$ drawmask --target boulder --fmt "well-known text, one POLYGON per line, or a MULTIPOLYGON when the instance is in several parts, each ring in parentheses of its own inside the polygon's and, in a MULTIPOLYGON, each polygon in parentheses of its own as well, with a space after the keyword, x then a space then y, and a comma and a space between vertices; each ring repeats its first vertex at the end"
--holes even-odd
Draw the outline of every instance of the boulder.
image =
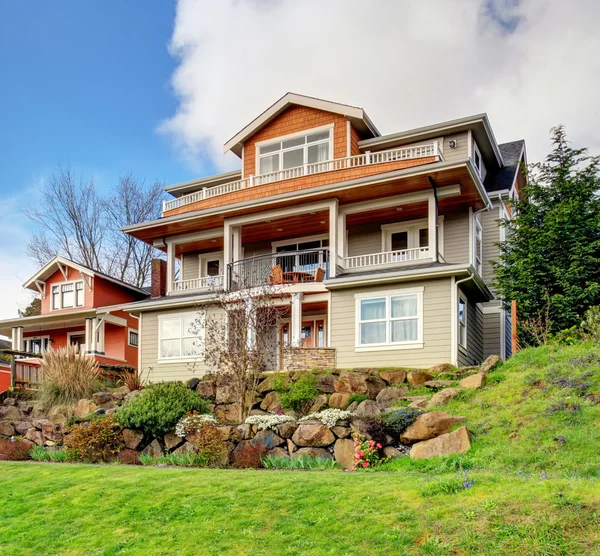
POLYGON ((33 410, 33 406, 30 402, 26 401, 20 401, 16 404, 18 408, 25 413, 29 413, 33 410))
POLYGON ((485 374, 493 370, 496 366, 502 362, 502 359, 497 355, 490 355, 482 364, 480 368, 480 372, 485 374))
POLYGON ((407 381, 413 386, 417 386, 421 385, 426 382, 433 379, 433 375, 426 371, 421 369, 416 369, 418 370, 413 370, 408 373, 407 377, 407 381))
POLYGON ((354 401, 347 406, 346 410, 352 413, 355 412, 359 405, 360 404, 356 401, 354 401))
POLYGON ((385 371, 381 371, 379 375, 381 379, 383 379, 388 385, 392 385, 404 383, 406 379, 407 374, 407 370, 387 370, 385 371))
POLYGON ((101 409, 104 409, 106 413, 106 411, 111 410, 117 408, 117 406, 113 400, 109 400, 111 401, 106 402, 101 405, 101 409))
POLYGON ((423 386, 433 389, 441 389, 449 387, 454 385, 454 381, 448 380, 430 380, 423 383, 423 386))
POLYGON ((375 401, 369 399, 361 402, 358 407, 354 412, 354 415, 358 417, 370 417, 380 415, 381 411, 378 405, 375 401))
POLYGON ((125 446, 130 449, 134 450, 138 449, 144 437, 144 433, 140 431, 131 429, 123 429, 122 434, 124 441, 125 446))
POLYGON ((99 408, 94 411, 95 416, 96 415, 104 415, 106 414, 106 410, 103 408, 99 408))
POLYGON ((249 424, 241 424, 236 427, 236 433, 240 440, 246 440, 251 438, 252 436, 252 426, 249 424))
POLYGON ((444 434, 435 438, 417 443, 413 445, 410 451, 410 455, 411 459, 423 459, 467 452, 471 448, 470 433, 466 427, 462 427, 451 433, 444 434))
POLYGON ((198 382, 196 390, 201 397, 213 399, 216 397, 216 380, 204 380, 198 382))
POLYGON ((272 390, 275 383, 278 379, 282 380, 284 387, 288 385, 290 381, 290 376, 286 373, 276 373, 268 376, 262 381, 258 384, 257 388, 257 392, 261 394, 268 392, 272 390))
POLYGON ((287 422, 281 424, 277 426, 277 430, 278 434, 281 438, 287 439, 292 437, 298 426, 298 422, 287 422))
POLYGON ((106 416, 107 415, 113 415, 117 412, 119 408, 118 407, 115 407, 107 409, 105 411, 106 416))
POLYGON ((3 406, 0 410, 0 419, 4 421, 8 421, 12 422, 24 420, 23 419, 24 416, 22 411, 15 406, 8 405, 10 406, 3 406))
POLYGON ((112 400, 116 402, 120 402, 124 400, 126 396, 130 393, 130 390, 127 386, 123 385, 123 386, 113 389, 111 393, 112 395, 112 400))
POLYGON ((54 410, 48 415, 48 419, 54 424, 59 425, 63 425, 66 423, 67 419, 66 415, 58 411, 54 410))
POLYGON ((26 439, 38 445, 42 446, 44 443, 44 437, 41 431, 34 427, 28 429, 25 435, 26 439))
POLYGON ((287 442, 287 445, 288 451, 290 455, 296 452, 298 448, 297 447, 291 439, 287 439, 286 444, 287 442))
POLYGON ((386 387, 386 383, 378 377, 370 374, 346 371, 342 371, 336 385, 336 392, 346 393, 351 394, 355 393, 368 395, 373 400, 381 390, 386 387))
POLYGON ((197 377, 192 377, 185 382, 186 387, 192 390, 196 390, 200 381, 201 380, 197 377))
POLYGON ((426 371, 434 376, 445 372, 453 371, 455 368, 454 366, 448 363, 444 363, 433 366, 426 371))
POLYGON ((330 394, 335 392, 336 385, 337 381, 337 377, 332 374, 315 374, 316 382, 316 388, 321 392, 330 394))
POLYGON ((334 457, 337 463, 344 469, 349 469, 353 467, 354 463, 355 448, 354 441, 349 439, 339 439, 335 442, 334 449, 334 457))
POLYGON ((248 414, 249 416, 262 415, 269 415, 269 412, 261 410, 262 409, 251 409, 248 414))
POLYGON ((0 423, 0 436, 10 437, 14 435, 15 435, 15 429, 11 423, 7 421, 3 421, 1 422, 0 423))
POLYGON ((191 443, 186 441, 186 442, 177 448, 173 451, 173 454, 185 454, 194 451, 195 446, 191 443))
POLYGON ((253 446, 258 447, 262 447, 266 449, 266 450, 270 450, 285 443, 285 440, 270 430, 260 430, 256 435, 251 442, 253 446))
POLYGON ((460 381, 460 386, 464 388, 475 389, 483 388, 485 385, 485 374, 480 372, 480 373, 475 374, 465 378, 460 381))
POLYGON ((268 455, 270 455, 281 458, 288 458, 289 460, 289 455, 285 450, 284 448, 279 447, 275 447, 268 452, 268 455))
POLYGON ((427 405, 427 408, 440 405, 444 405, 450 401, 454 400, 460 394, 460 390, 456 388, 446 388, 432 396, 427 405))
POLYGON ((93 402, 98 406, 101 406, 106 403, 111 402, 112 402, 112 396, 110 392, 97 392, 92 395, 93 402))
POLYGON ((53 423, 48 420, 42 425, 41 429, 44 439, 53 441, 57 439, 61 434, 57 435, 57 426, 53 423))
POLYGON ((46 411, 39 404, 32 409, 30 416, 30 419, 35 419, 44 418, 46 414, 46 411))
POLYGON ((170 433, 165 434, 163 439, 166 450, 170 452, 178 446, 185 440, 178 436, 172 431, 168 432, 170 433))
POLYGON ((316 458, 318 457, 323 458, 332 459, 331 454, 326 450, 322 448, 308 447, 304 447, 294 452, 291 457, 294 458, 294 457, 307 456, 312 458, 316 458))
POLYGON ((335 437, 329 428, 325 425, 320 423, 301 422, 292 437, 293 442, 297 445, 303 447, 309 447, 307 446, 317 447, 326 446, 331 444, 335 441, 335 437))
POLYGON ((237 403, 238 397, 236 390, 233 385, 227 384, 221 384, 216 386, 216 404, 226 404, 237 403))
POLYGON ((348 404, 350 397, 350 393, 332 393, 329 399, 329 406, 333 408, 344 409, 348 404))
POLYGON ((400 450, 392 446, 387 446, 383 448, 383 453, 384 457, 392 459, 394 458, 403 457, 404 455, 400 450))
POLYGON ((28 421, 17 421, 13 423, 14 427, 17 435, 25 435, 28 429, 33 427, 32 423, 28 421))
POLYGON ((233 404, 222 405, 216 406, 215 411, 215 415, 217 419, 220 423, 227 424, 233 424, 238 423, 240 419, 241 409, 241 404, 237 403, 231 403, 233 404))
POLYGON ((426 401, 428 400, 427 396, 424 396, 418 395, 416 396, 405 396, 401 399, 403 400, 411 402, 426 401))
POLYGON ((124 403, 126 403, 142 394, 142 390, 134 390, 127 394, 124 399, 124 403))
POLYGON ((431 412, 420 415, 404 432, 400 437, 400 441, 404 444, 409 444, 433 438, 446 433, 455 425, 465 421, 465 417, 453 416, 443 412, 431 412))
POLYGON ((262 402, 261 401, 260 407, 262 410, 273 413, 281 409, 279 398, 279 393, 272 391, 267 394, 262 402))
POLYGON ((221 432, 223 438, 227 440, 231 437, 233 436, 231 435, 237 436, 237 428, 232 425, 223 425, 215 427, 221 432))
POLYGON ((98 407, 95 402, 89 399, 80 399, 75 406, 74 411, 74 416, 79 418, 83 418, 95 412, 98 407))
POLYGON ((310 408, 308 412, 310 414, 318 412, 327 407, 328 402, 328 398, 326 394, 321 394, 316 397, 313 401, 313 403, 310 408))
POLYGON ((422 399, 414 401, 407 406, 408 408, 413 409, 426 409, 428 405, 428 400, 425 398, 422 399))
POLYGON ((408 391, 408 387, 404 386, 400 387, 393 387, 385 388, 379 392, 376 398, 376 402, 380 409, 384 409, 392 405, 396 401, 400 399, 406 395, 408 391))
POLYGON ((17 405, 17 401, 16 398, 12 398, 8 397, 3 401, 3 405, 6 406, 15 406, 17 405))
POLYGON ((347 437, 350 435, 351 429, 348 427, 339 426, 335 426, 331 428, 331 430, 337 437, 342 439, 347 437))
POLYGON ((158 458, 164 455, 163 450, 157 439, 155 439, 141 452, 144 454, 148 454, 154 458, 158 458))

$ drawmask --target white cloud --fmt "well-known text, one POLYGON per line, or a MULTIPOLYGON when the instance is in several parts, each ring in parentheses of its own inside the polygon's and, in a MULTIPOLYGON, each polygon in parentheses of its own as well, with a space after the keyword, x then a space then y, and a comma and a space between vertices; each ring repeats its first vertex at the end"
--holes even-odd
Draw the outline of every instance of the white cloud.
POLYGON ((599 113, 596 92, 600 83, 600 37, 596 28, 600 13, 600 4, 592 0, 561 2, 546 0, 430 0, 426 2, 393 0, 263 0, 179 0, 170 52, 180 60, 171 82, 180 102, 177 113, 159 128, 170 135, 189 163, 199 169, 204 158, 225 169, 240 165, 233 155, 222 156, 222 144, 288 90, 364 107, 383 134, 487 111, 499 142, 526 138, 530 161, 542 158, 548 150, 548 132, 553 125, 565 124, 572 142, 600 152, 599 113))

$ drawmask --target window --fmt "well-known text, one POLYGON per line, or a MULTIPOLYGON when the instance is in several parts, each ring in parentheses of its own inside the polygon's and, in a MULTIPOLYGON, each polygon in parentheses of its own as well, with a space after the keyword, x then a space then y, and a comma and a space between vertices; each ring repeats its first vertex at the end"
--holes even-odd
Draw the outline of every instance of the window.
POLYGON ((84 304, 84 288, 82 280, 77 282, 67 282, 51 286, 51 302, 52 310, 67 309, 67 308, 82 307, 84 304))
POLYGON ((139 339, 138 338, 138 332, 134 330, 129 329, 128 332, 128 344, 133 347, 138 347, 138 343, 139 339))
MULTIPOLYGON (((407 260, 412 260, 430 257, 429 248, 430 243, 429 238, 429 231, 427 219, 422 219, 392 224, 388 224, 381 226, 382 232, 382 252, 393 252, 392 258, 394 262, 401 262, 407 260)), ((443 217, 439 217, 438 222, 438 246, 439 250, 443 255, 443 217)))
POLYGON ((473 164, 477 170, 480 178, 484 180, 486 172, 485 165, 482 159, 481 153, 475 141, 473 141, 472 146, 472 156, 473 164))
POLYGON ((196 315, 190 315, 159 317, 159 359, 165 359, 192 358, 200 355, 201 351, 199 344, 201 336, 201 326, 196 315))
POLYGON ((68 283, 61 285, 61 306, 64 310, 64 308, 72 308, 74 305, 74 283, 68 283))
POLYGON ((223 252, 214 252, 212 253, 199 254, 200 264, 200 278, 205 278, 204 282, 206 286, 218 286, 222 284, 223 266, 223 252))
POLYGON ((401 291, 388 295, 367 298, 357 295, 357 347, 382 346, 393 346, 412 345, 421 342, 422 289, 417 290, 401 291))
POLYGON ((483 256, 482 252, 483 248, 482 235, 482 227, 479 215, 475 215, 474 220, 474 240, 473 244, 474 250, 474 265, 476 270, 481 277, 482 274, 482 262, 483 256))
POLYGON ((465 299, 462 295, 459 295, 458 308, 458 342, 460 347, 466 348, 467 344, 467 303, 465 299))
POLYGON ((50 340, 49 336, 29 338, 24 339, 24 348, 25 352, 35 354, 40 354, 49 349, 50 340))
POLYGON ((85 351, 86 346, 86 342, 85 333, 80 333, 82 334, 70 334, 69 337, 69 341, 70 345, 78 347, 80 352, 85 351))
POLYGON ((331 158, 331 129, 313 132, 269 143, 258 147, 258 174, 262 175, 314 163, 326 161, 331 158))
POLYGON ((307 237, 299 238, 290 243, 286 242, 273 242, 273 248, 276 253, 307 251, 314 250, 312 253, 303 253, 285 256, 279 256, 275 258, 275 264, 281 265, 284 272, 299 271, 315 271, 319 266, 326 270, 327 265, 326 254, 322 249, 329 247, 329 239, 325 236, 309 236, 307 237))
POLYGON ((60 304, 59 295, 60 289, 58 285, 54 285, 53 287, 52 285, 52 309, 55 310, 60 309, 60 304))

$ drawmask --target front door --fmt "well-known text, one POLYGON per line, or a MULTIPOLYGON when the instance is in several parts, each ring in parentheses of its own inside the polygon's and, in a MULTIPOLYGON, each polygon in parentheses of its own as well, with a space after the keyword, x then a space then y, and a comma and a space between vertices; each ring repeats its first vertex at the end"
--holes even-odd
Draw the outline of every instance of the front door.
MULTIPOLYGON (((302 322, 301 335, 301 347, 307 348, 316 347, 325 347, 326 343, 325 319, 317 319, 302 322)), ((280 335, 280 369, 283 369, 284 349, 291 345, 291 323, 285 323, 281 326, 280 335)))

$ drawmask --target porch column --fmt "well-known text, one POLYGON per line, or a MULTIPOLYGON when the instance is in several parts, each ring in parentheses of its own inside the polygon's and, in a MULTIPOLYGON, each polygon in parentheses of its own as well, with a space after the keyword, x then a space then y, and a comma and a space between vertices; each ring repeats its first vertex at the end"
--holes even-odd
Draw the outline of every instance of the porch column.
POLYGON ((248 329, 246 343, 248 349, 253 349, 256 345, 256 324, 254 318, 252 314, 253 306, 251 298, 245 301, 246 321, 248 324, 248 329))
POLYGON ((295 292, 291 294, 292 299, 291 308, 291 347, 300 347, 302 344, 301 334, 302 324, 302 302, 303 294, 300 292, 295 292))
POLYGON ((91 353, 96 353, 98 346, 98 339, 97 330, 98 320, 96 316, 91 319, 91 340, 90 349, 91 353))
POLYGON ((438 236, 437 232, 438 218, 438 209, 434 194, 432 192, 428 198, 428 225, 429 247, 430 255, 435 263, 438 261, 438 236))
POLYGON ((332 278, 336 276, 336 268, 338 260, 338 201, 336 198, 331 204, 329 210, 329 248, 330 252, 329 271, 329 278, 332 278))
POLYGON ((105 352, 105 322, 103 318, 98 324, 98 340, 96 348, 99 353, 104 354, 105 352))
POLYGON ((25 350, 24 341, 24 328, 20 326, 18 327, 17 328, 17 348, 20 352, 25 350))
POLYGON ((242 241, 241 226, 235 226, 231 228, 232 234, 232 253, 233 261, 237 261, 243 259, 242 248, 242 241))
POLYGON ((91 318, 85 318, 85 352, 88 353, 92 351, 93 324, 91 318))
POLYGON ((167 279, 166 290, 167 294, 173 290, 173 284, 175 277, 175 252, 176 246, 171 240, 167 244, 167 264, 166 281, 167 279))
POLYGON ((11 332, 11 349, 16 351, 20 351, 18 345, 18 327, 12 327, 11 332))
POLYGON ((224 281, 224 287, 227 291, 230 287, 229 265, 232 261, 233 256, 232 249, 232 235, 231 226, 226 220, 224 223, 224 235, 223 239, 224 245, 223 249, 224 281))
POLYGON ((337 232, 338 236, 338 255, 343 258, 347 257, 347 244, 346 221, 346 213, 338 213, 338 228, 337 232))

